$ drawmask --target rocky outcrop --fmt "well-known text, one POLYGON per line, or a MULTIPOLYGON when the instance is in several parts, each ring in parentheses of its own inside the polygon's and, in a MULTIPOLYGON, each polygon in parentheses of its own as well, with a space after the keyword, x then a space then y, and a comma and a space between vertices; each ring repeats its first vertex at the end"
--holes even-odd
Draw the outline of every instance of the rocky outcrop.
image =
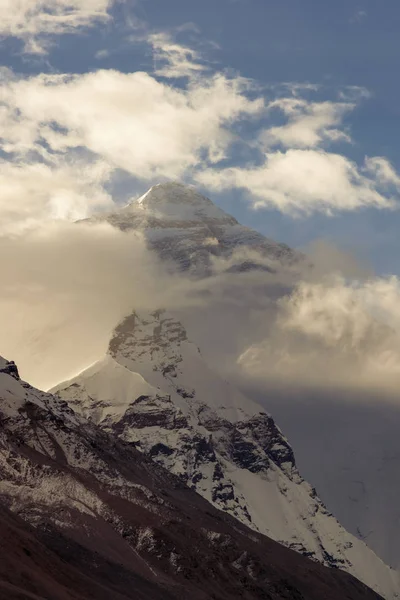
POLYGON ((19 380, 19 374, 18 369, 14 361, 7 361, 3 359, 0 362, 0 373, 4 373, 5 374, 10 375, 16 379, 19 380))

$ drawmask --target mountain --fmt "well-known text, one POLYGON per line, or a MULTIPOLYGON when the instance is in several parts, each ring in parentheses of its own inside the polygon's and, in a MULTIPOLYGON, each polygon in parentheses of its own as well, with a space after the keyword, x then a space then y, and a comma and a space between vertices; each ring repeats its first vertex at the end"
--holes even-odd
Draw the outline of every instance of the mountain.
POLYGON ((121 210, 89 219, 90 222, 106 221, 124 231, 139 231, 143 233, 151 249, 155 251, 160 258, 174 266, 178 265, 181 270, 197 276, 205 276, 213 272, 213 260, 220 258, 229 259, 236 253, 238 259, 229 267, 239 271, 251 268, 269 268, 264 259, 289 263, 299 261, 303 257, 285 245, 273 241, 252 229, 242 226, 237 220, 220 209, 210 200, 192 188, 172 182, 154 186, 138 200, 134 200, 121 210))
MULTIPOLYGON (((400 480, 399 475, 400 453, 400 408, 397 402, 377 391, 337 390, 318 390, 289 391, 285 395, 268 393, 267 406, 288 436, 295 450, 298 463, 302 473, 317 489, 321 497, 347 529, 362 539, 388 564, 400 570, 400 509, 399 502, 400 480)), ((254 397, 262 399, 265 395, 264 391, 254 390, 254 397)))
MULTIPOLYGON (((134 200, 125 208, 92 220, 105 220, 124 231, 141 232, 150 247, 164 263, 166 268, 207 282, 210 275, 215 275, 224 281, 217 300, 213 297, 193 308, 175 310, 175 317, 184 324, 190 336, 202 349, 203 356, 216 372, 228 373, 231 379, 237 357, 260 336, 260 340, 268 336, 268 329, 257 332, 251 317, 256 310, 265 311, 268 319, 276 308, 276 300, 289 293, 305 269, 312 269, 306 257, 243 226, 193 189, 174 183, 156 185, 138 200, 134 200)), ((398 568, 398 523, 396 462, 394 458, 398 452, 396 428, 399 419, 388 416, 388 405, 374 399, 374 417, 366 421, 364 404, 353 400, 325 402, 320 398, 313 402, 311 395, 290 389, 286 394, 265 394, 248 389, 247 393, 269 409, 290 436, 302 471, 340 521, 355 536, 365 540, 389 564, 398 568)))
MULTIPOLYGON (((329 569, 286 548, 247 527, 226 513, 218 510, 173 475, 135 448, 135 444, 79 415, 63 400, 33 388, 20 379, 16 365, 0 358, 0 592, 0 600, 134 600, 232 600, 236 599, 305 600, 378 600, 379 596, 348 574, 336 569, 329 569)), ((140 376, 128 373, 125 388, 127 395, 152 392, 140 376)))
POLYGON ((346 570, 388 599, 399 598, 400 574, 388 568, 364 543, 347 532, 323 505, 316 492, 299 474, 291 446, 271 417, 258 405, 221 378, 195 344, 189 340, 185 328, 173 315, 160 310, 150 314, 131 314, 117 326, 111 339, 107 356, 75 378, 55 388, 54 393, 76 411, 106 432, 131 445, 168 470, 214 505, 253 530, 266 535, 328 566, 346 570))

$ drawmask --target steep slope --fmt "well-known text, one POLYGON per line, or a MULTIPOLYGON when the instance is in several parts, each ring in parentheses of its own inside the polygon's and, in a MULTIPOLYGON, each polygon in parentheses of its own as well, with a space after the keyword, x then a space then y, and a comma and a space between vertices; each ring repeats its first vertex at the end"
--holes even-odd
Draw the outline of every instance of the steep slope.
POLYGON ((400 442, 398 433, 400 429, 400 408, 397 402, 381 393, 349 390, 329 392, 325 390, 309 390, 286 393, 284 397, 278 394, 268 394, 268 400, 258 390, 254 390, 254 395, 262 399, 287 434, 295 450, 298 463, 303 475, 316 486, 321 496, 346 528, 361 538, 388 564, 400 570, 399 536, 400 532, 400 507, 399 502, 400 480, 400 442))
MULTIPOLYGON (((62 400, 36 390, 20 380, 16 366, 0 358, 0 597, 9 600, 23 599, 82 600, 167 600, 192 598, 196 600, 268 599, 273 600, 378 600, 378 596, 351 576, 338 570, 325 568, 247 528, 228 515, 218 511, 177 479, 127 443, 103 431, 77 414, 62 400)), ((143 381, 134 376, 131 390, 142 391, 143 381)))
POLYGON ((179 183, 172 182, 154 186, 138 200, 134 200, 123 209, 115 212, 90 219, 93 223, 104 220, 124 231, 141 231, 145 236, 150 248, 156 252, 160 258, 194 275, 201 276, 210 274, 213 270, 213 260, 223 257, 226 261, 236 252, 237 258, 229 268, 237 270, 246 270, 250 268, 270 268, 259 258, 270 259, 273 265, 276 260, 290 262, 300 260, 301 256, 284 244, 280 244, 266 238, 261 234, 238 223, 236 219, 215 206, 213 202, 196 191, 179 183), (258 254, 258 260, 254 253, 258 254))
POLYGON ((347 570, 389 599, 395 598, 400 589, 400 574, 391 570, 362 542, 346 532, 327 510, 309 484, 299 475, 291 447, 272 419, 262 408, 219 377, 207 363, 196 346, 187 339, 186 331, 180 322, 162 310, 148 315, 130 315, 118 326, 110 343, 108 356, 74 379, 57 387, 55 392, 78 412, 126 442, 132 444, 176 475, 210 502, 256 531, 263 533, 327 565, 347 570))

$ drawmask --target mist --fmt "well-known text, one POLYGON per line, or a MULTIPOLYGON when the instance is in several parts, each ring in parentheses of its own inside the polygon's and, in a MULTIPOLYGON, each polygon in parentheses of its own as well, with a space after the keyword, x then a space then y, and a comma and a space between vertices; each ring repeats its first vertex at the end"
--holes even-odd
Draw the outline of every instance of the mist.
POLYGON ((106 224, 90 225, 59 222, 46 225, 28 233, 0 238, 0 278, 1 282, 0 303, 0 354, 18 363, 22 377, 44 390, 75 374, 100 358, 106 351, 111 331, 121 319, 135 309, 156 309, 162 304, 171 304, 175 295, 179 296, 180 278, 164 274, 155 256, 149 253, 140 234, 126 234, 106 224))
POLYGON ((133 311, 151 311, 162 307, 172 311, 187 325, 189 334, 220 370, 227 374, 264 385, 287 388, 368 389, 380 390, 397 401, 397 390, 400 380, 400 283, 397 278, 379 278, 353 257, 322 241, 317 242, 309 248, 304 259, 292 265, 282 265, 244 249, 237 249, 229 259, 215 258, 212 277, 194 279, 176 271, 176 267, 163 261, 148 249, 145 238, 139 233, 125 233, 107 224, 53 222, 21 234, 3 235, 0 239, 0 249, 3 259, 0 264, 0 354, 18 363, 23 377, 39 387, 46 389, 76 374, 101 357, 106 350, 112 330, 122 318, 133 311), (246 272, 231 272, 232 265, 255 259, 264 269, 246 272))

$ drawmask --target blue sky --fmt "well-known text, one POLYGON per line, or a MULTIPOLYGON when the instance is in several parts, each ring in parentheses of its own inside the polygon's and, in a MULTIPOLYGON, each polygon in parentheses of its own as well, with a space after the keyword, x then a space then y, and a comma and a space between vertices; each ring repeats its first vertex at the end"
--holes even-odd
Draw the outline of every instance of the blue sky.
MULTIPOLYGON (((107 0, 96 0, 98 13, 83 18, 78 14, 85 2, 75 3, 74 27, 50 27, 35 8, 2 25, 2 64, 14 71, 14 84, 7 73, 7 101, 12 117, 40 132, 29 150, 21 135, 1 148, 7 161, 2 182, 15 176, 10 163, 27 172, 27 195, 40 184, 32 181, 32 162, 36 174, 42 160, 49 166, 46 198, 36 190, 38 215, 47 201, 60 207, 67 195, 82 206, 93 185, 97 200, 88 211, 107 206, 107 194, 119 203, 162 179, 177 178, 198 185, 242 222, 292 246, 304 246, 318 238, 326 238, 371 263, 380 274, 400 273, 397 258, 400 248, 399 190, 398 107, 399 84, 398 73, 400 6, 393 0, 387 2, 342 0, 330 4, 313 0, 205 0, 196 3, 185 0, 145 0, 118 2, 107 7, 107 0), (35 83, 26 88, 21 85, 27 76, 97 73, 100 68, 128 75, 143 70, 165 87, 186 92, 189 85, 203 92, 217 72, 227 78, 227 103, 246 97, 248 102, 242 111, 235 108, 226 122, 223 107, 214 112, 215 100, 210 101, 208 122, 219 118, 219 125, 209 133, 217 137, 220 159, 210 158, 210 149, 185 138, 199 135, 197 128, 185 135, 174 162, 158 170, 154 158, 131 156, 137 167, 105 148, 105 139, 100 145, 85 141, 96 136, 95 127, 106 128, 101 118, 75 145, 70 139, 80 129, 78 112, 60 117, 35 83), (171 65, 171 43, 193 52, 185 55, 199 68, 180 78, 159 70, 160 66, 171 65), (67 175, 62 161, 78 160, 101 161, 98 171, 92 169, 83 189, 77 190, 70 171, 67 175), (318 191, 310 190, 309 180, 319 173, 317 161, 322 155, 328 189, 339 178, 343 179, 327 205, 320 190, 324 183, 321 175, 318 191), (290 116, 282 100, 302 102, 296 107, 299 129, 288 137, 282 128, 271 137, 271 129, 287 124, 290 116), (48 128, 61 134, 68 129, 68 142, 61 150, 48 135, 48 128), (322 103, 330 103, 317 130, 307 117, 321 109, 322 103), (264 111, 248 104, 256 99, 279 104, 264 111), (181 170, 176 166, 186 150, 197 155, 181 170), (32 103, 19 101, 22 93, 37 99, 34 116, 32 103), (55 171, 61 182, 54 193, 49 183, 55 171), (51 154, 38 157, 37 138, 51 154), (274 160, 276 170, 266 178, 259 168, 269 168, 274 160), (53 112, 48 122, 37 116, 39 110, 53 112), (240 76, 250 79, 247 89, 237 83, 240 76), (285 185, 285 168, 291 181, 289 192, 285 185), (309 138, 310 129, 318 132, 319 140, 309 138), (391 165, 390 177, 383 174, 383 166, 391 165), (345 162, 332 164, 333 157, 343 157, 345 162), (365 157, 382 160, 365 165, 365 157), (162 42, 154 42, 154 34, 162 35, 162 42), (223 138, 227 131, 232 137, 229 144, 223 138), (270 202, 269 185, 276 198, 270 202), (349 173, 350 163, 358 171, 349 173), (303 173, 311 168, 306 182, 303 173), (309 90, 305 84, 317 86, 309 90)), ((96 102, 88 90, 97 84, 88 80, 77 99, 70 90, 71 102, 96 102)), ((125 130, 122 119, 130 119, 126 109, 120 115, 115 108, 121 102, 117 97, 107 125, 112 128, 113 118, 121 124, 121 136, 125 130)), ((49 14, 57 3, 62 16, 71 8, 67 0, 50 3, 49 14)), ((127 82, 107 80, 107 86, 118 85, 123 98, 127 82)), ((6 141, 16 127, 3 120, 6 141)), ((173 130, 162 134, 167 154, 173 130)), ((135 123, 126 125, 136 144, 135 123)), ((76 213, 61 209, 68 217, 76 213)), ((14 203, 13 219, 19 213, 14 203)), ((131 111, 139 110, 134 102, 131 111)), ((25 205, 20 212, 26 216, 25 205)))

